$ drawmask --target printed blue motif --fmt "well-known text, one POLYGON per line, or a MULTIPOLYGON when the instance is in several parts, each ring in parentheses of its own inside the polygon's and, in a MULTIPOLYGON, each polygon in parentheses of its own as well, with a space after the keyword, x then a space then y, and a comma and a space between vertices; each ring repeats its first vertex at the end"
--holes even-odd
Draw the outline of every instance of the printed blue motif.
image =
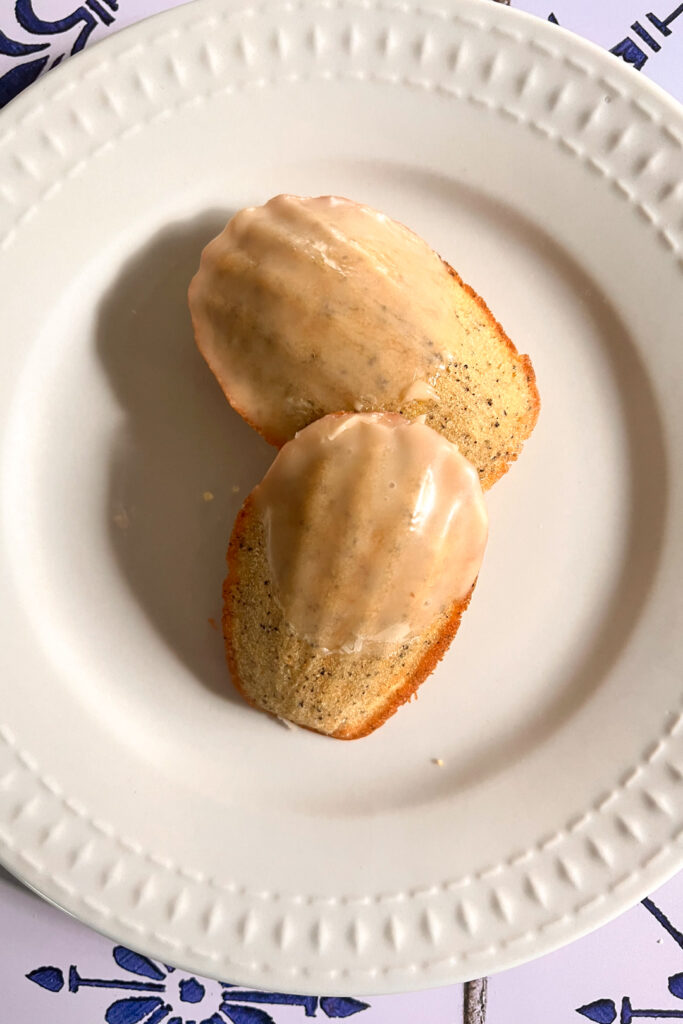
POLYGON ((263 1007, 289 1006, 302 1008, 304 1017, 316 1018, 319 1010, 330 1020, 350 1017, 369 1008, 369 1004, 354 998, 303 996, 246 989, 223 982, 201 982, 195 977, 172 977, 176 968, 160 964, 123 946, 115 946, 111 953, 118 967, 134 977, 107 979, 81 977, 76 966, 71 966, 66 975, 62 969, 51 966, 40 967, 26 974, 27 979, 49 992, 58 993, 66 988, 72 995, 84 988, 102 988, 110 991, 124 990, 135 994, 114 999, 103 1011, 105 1024, 181 1024, 275 1024, 274 1018, 263 1007))
MULTIPOLYGON (((646 1009, 634 1008, 629 997, 623 997, 618 1010, 615 1000, 602 998, 577 1008, 577 1013, 597 1024, 631 1024, 635 1020, 646 1020, 655 1021, 665 1019, 674 1019, 683 1020, 683 1010, 671 1009, 646 1009)), ((682 950, 683 948, 683 935, 651 899, 646 897, 641 903, 682 950)), ((683 999, 683 973, 672 975, 668 980, 668 991, 677 999, 683 999)))
MULTIPOLYGON (((622 59, 637 70, 642 70, 652 53, 659 53, 662 48, 662 40, 672 34, 671 24, 683 13, 683 3, 681 3, 662 20, 652 12, 646 13, 641 21, 635 21, 630 27, 637 39, 627 36, 611 48, 609 52, 622 59), (650 27, 654 28, 661 38, 651 32, 650 27), (645 50, 642 44, 646 45, 651 53, 645 50), (647 21, 649 25, 643 25, 642 21, 647 21)), ((551 12, 548 16, 547 20, 555 24, 560 24, 555 14, 551 12)))
POLYGON ((24 88, 33 82, 46 67, 55 67, 67 53, 74 54, 83 49, 97 24, 111 25, 115 19, 119 5, 118 0, 88 0, 63 17, 47 20, 39 16, 34 9, 35 0, 15 0, 14 13, 17 29, 35 38, 25 42, 10 37, 0 30, 0 54, 17 60, 17 64, 0 78, 0 107, 5 105, 24 88), (36 37, 49 37, 49 41, 37 41, 36 37), (24 59, 39 53, 40 57, 28 60, 24 59))
MULTIPOLYGON (((10 37, 0 29, 0 56, 10 57, 18 63, 0 77, 0 109, 39 76, 44 69, 56 66, 67 53, 73 54, 83 49, 95 28, 100 24, 108 27, 114 22, 119 8, 119 0, 87 0, 64 16, 49 20, 39 16, 34 9, 35 0, 15 0, 14 15, 18 31, 22 31, 34 38, 24 41, 10 37), (40 37, 50 37, 50 42, 38 41, 40 37)), ((683 12, 683 2, 663 17, 649 11, 629 27, 633 35, 628 35, 610 48, 610 52, 638 70, 642 70, 649 58, 662 50, 662 44, 672 33, 671 27, 683 12)), ((547 20, 559 25, 555 12, 550 12, 547 20)))

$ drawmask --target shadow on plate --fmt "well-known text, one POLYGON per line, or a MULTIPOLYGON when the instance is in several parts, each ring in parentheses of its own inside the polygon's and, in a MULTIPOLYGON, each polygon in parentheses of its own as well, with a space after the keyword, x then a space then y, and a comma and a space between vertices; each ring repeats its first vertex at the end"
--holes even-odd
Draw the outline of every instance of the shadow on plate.
POLYGON ((229 682, 220 629, 221 595, 227 545, 235 515, 248 492, 261 479, 275 452, 233 412, 195 346, 187 304, 187 287, 198 265, 202 247, 227 223, 230 211, 212 211, 186 222, 173 224, 152 238, 125 266, 100 305, 97 329, 97 351, 125 414, 110 468, 108 510, 112 517, 108 528, 119 567, 139 605, 173 652, 202 684, 223 697, 242 702, 229 682))

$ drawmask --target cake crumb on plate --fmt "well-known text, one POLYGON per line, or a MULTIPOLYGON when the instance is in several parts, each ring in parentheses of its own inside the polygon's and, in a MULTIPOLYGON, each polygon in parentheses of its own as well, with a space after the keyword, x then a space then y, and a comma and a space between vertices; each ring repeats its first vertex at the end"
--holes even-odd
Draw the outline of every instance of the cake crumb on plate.
POLYGON ((125 508, 121 507, 113 514, 113 522, 120 530, 127 530, 130 525, 130 518, 125 508))

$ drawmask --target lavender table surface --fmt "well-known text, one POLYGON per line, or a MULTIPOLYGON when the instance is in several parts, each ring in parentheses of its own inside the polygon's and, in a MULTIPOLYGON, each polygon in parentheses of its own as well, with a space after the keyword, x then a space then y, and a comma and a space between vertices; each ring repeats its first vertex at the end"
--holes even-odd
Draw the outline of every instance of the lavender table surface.
MULTIPOLYGON (((162 965, 112 943, 27 891, 0 868, 0 1024, 197 1024, 293 1024, 297 1021, 353 1018, 362 1024, 566 1024, 584 1019, 604 1024, 683 1018, 683 873, 616 921, 560 951, 485 981, 401 995, 338 1000, 240 990, 162 965)), ((87 0, 80 6, 73 0, 4 0, 0 5, 0 107, 67 56, 144 17, 177 5, 181 0, 87 0)), ((611 51, 616 61, 621 59, 683 101, 683 5, 669 0, 513 0, 511 5, 569 28, 611 51)))

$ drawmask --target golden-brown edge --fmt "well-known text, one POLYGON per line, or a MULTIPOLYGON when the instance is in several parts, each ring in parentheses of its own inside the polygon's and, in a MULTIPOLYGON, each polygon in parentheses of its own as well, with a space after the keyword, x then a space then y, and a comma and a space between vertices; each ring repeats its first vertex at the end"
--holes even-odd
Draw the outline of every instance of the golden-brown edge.
MULTIPOLYGON (((524 374, 528 386, 529 396, 529 407, 525 427, 526 432, 519 442, 527 441, 534 429, 540 414, 541 402, 537 384, 536 375, 530 356, 519 352, 515 345, 501 324, 493 314, 485 301, 473 287, 466 283, 449 263, 441 258, 450 274, 475 303, 490 324, 499 341, 503 343, 524 374)), ((511 463, 517 460, 521 451, 521 447, 505 463, 500 463, 496 469, 486 475, 486 479, 481 481, 483 489, 487 490, 506 473, 511 463)))
MULTIPOLYGON (((430 643, 423 651, 417 663, 398 687, 391 684, 396 675, 389 677, 388 687, 390 692, 385 702, 355 728, 344 727, 330 732, 297 722, 301 727, 338 739, 350 740, 364 737, 378 728, 404 704, 411 699, 445 654, 458 629, 462 615, 469 603, 474 588, 474 584, 465 598, 453 605, 430 643)), ((236 518, 229 544, 227 556, 228 573, 223 586, 224 601, 222 623, 226 657, 233 684, 245 701, 258 710, 279 717, 275 712, 270 712, 252 699, 242 681, 235 653, 234 618, 232 611, 232 591, 239 586, 239 560, 241 549, 241 542, 245 537, 251 517, 255 515, 253 497, 249 495, 236 518)))
POLYGON ((366 737, 386 722, 401 706, 417 696, 417 690, 433 671, 446 653, 458 630, 462 616, 469 604, 476 582, 462 601, 454 604, 445 623, 432 646, 426 651, 418 665, 406 680, 402 688, 396 692, 387 700, 386 705, 367 721, 362 728, 355 731, 338 731, 330 735, 334 738, 350 740, 366 737))
MULTIPOLYGON (((519 424, 517 451, 508 451, 506 458, 500 459, 497 464, 476 462, 483 489, 487 489, 506 472, 510 464, 517 459, 522 444, 531 434, 537 421, 540 409, 540 397, 537 389, 535 372, 529 356, 520 353, 499 322, 493 315, 485 301, 470 285, 466 284, 455 270, 443 259, 449 274, 475 304, 495 338, 504 348, 520 370, 526 382, 528 394, 527 415, 519 424)), ((429 402, 417 401, 406 404, 400 402, 381 410, 366 410, 401 412, 410 420, 426 412, 428 424, 443 433, 454 443, 459 444, 459 438, 451 432, 440 429, 435 411, 429 402)), ((238 414, 269 443, 279 448, 290 438, 276 438, 261 428, 231 396, 229 381, 220 371, 220 367, 209 364, 211 369, 227 399, 238 414)), ((200 353, 206 358, 202 348, 199 325, 193 311, 191 297, 189 302, 195 340, 200 353)), ((190 284, 188 295, 190 297, 193 289, 194 279, 190 284)), ((321 410, 320 415, 328 414, 335 410, 321 410)), ((469 452, 468 457, 472 458, 474 453, 469 452)))

